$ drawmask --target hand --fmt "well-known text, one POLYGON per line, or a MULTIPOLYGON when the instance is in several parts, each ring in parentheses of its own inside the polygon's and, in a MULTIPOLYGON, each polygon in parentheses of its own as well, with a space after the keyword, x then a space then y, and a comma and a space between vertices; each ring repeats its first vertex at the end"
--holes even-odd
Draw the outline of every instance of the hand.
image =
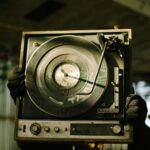
POLYGON ((25 92, 25 84, 24 79, 25 77, 23 73, 19 68, 20 67, 16 67, 10 71, 8 75, 8 83, 7 85, 10 91, 10 93, 12 97, 14 100, 15 102, 16 100, 16 98, 20 96, 23 96, 25 92))
POLYGON ((146 103, 140 96, 133 94, 132 94, 128 96, 126 100, 126 114, 127 122, 130 123, 131 123, 136 126, 140 125, 144 125, 145 123, 145 121, 147 113, 147 108, 146 103))

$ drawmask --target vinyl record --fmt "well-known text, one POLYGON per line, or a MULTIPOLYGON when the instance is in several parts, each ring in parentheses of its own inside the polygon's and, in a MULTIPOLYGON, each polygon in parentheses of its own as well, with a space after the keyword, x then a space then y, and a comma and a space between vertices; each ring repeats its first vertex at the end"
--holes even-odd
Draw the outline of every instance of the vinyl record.
POLYGON ((103 60, 96 83, 93 83, 98 69, 98 66, 101 55, 101 51, 98 45, 95 44, 78 36, 67 35, 65 36, 59 36, 55 38, 49 40, 44 43, 36 49, 29 59, 26 66, 26 81, 27 92, 31 100, 37 108, 44 112, 57 117, 63 117, 61 118, 76 116, 81 114, 85 112, 91 108, 99 101, 105 91, 107 87, 108 79, 108 69, 107 64, 105 58, 103 60), (90 92, 94 84, 94 89, 90 94, 90 92))

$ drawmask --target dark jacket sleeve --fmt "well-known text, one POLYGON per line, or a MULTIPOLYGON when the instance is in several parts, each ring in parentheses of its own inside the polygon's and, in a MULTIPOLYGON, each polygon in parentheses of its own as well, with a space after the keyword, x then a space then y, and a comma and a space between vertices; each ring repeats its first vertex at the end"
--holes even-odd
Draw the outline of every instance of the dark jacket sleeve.
POLYGON ((134 142, 131 144, 129 144, 129 150, 150 150, 150 129, 147 125, 143 125, 143 126, 134 127, 134 142))

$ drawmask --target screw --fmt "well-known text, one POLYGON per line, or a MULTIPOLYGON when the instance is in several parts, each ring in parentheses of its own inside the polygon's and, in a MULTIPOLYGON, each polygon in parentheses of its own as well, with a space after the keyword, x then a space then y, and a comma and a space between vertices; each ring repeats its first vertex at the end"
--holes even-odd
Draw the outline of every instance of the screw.
POLYGON ((37 42, 34 42, 33 45, 35 47, 37 47, 41 45, 37 42))

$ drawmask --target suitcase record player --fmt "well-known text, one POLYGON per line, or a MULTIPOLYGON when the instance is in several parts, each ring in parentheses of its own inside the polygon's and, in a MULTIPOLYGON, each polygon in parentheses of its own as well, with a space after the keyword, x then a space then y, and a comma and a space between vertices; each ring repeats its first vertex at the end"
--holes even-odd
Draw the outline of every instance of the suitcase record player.
POLYGON ((93 141, 104 142, 128 142, 132 141, 132 127, 125 123, 125 116, 124 112, 125 108, 125 100, 130 91, 130 73, 129 69, 130 65, 130 51, 129 47, 131 38, 131 29, 107 29, 105 30, 84 30, 62 31, 41 31, 23 32, 20 57, 20 67, 24 70, 25 78, 26 91, 25 95, 17 99, 17 114, 15 136, 18 141, 81 141, 89 142, 93 141))

